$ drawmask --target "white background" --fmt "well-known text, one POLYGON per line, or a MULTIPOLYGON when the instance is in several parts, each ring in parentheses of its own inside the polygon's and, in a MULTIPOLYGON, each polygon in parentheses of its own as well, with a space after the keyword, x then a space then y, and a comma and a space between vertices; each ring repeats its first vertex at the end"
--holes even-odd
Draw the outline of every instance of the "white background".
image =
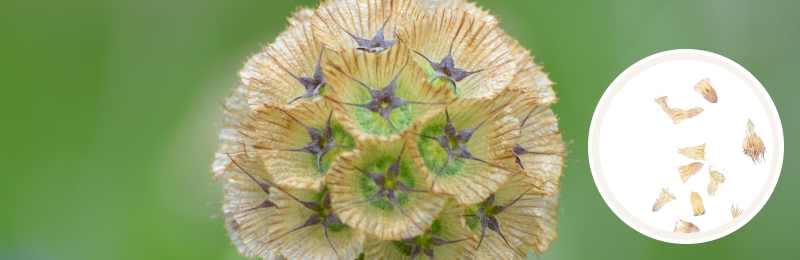
POLYGON ((742 151, 741 145, 745 137, 747 120, 752 120, 756 127, 756 132, 767 146, 772 143, 766 112, 749 87, 731 73, 714 65, 699 61, 684 60, 669 62, 654 66, 641 73, 628 82, 613 99, 605 115, 600 132, 599 148, 602 170, 614 197, 634 216, 657 228, 672 232, 678 217, 695 224, 703 231, 717 227, 731 220, 730 207, 735 202, 743 210, 754 204, 754 199, 765 183, 772 157, 769 151, 772 147, 767 147, 766 161, 756 165, 742 151), (679 148, 698 145, 706 142, 706 159, 703 168, 686 182, 682 182, 677 167, 697 161, 676 153, 679 148), (685 109, 698 106, 705 110, 700 115, 683 121, 676 125, 653 99, 667 95, 669 107, 685 109), (703 78, 709 78, 719 97, 716 105, 707 101, 693 89, 694 85, 703 78), (726 177, 726 182, 720 185, 714 197, 707 194, 709 165, 722 170, 726 177), (652 212, 652 207, 662 188, 667 188, 678 198, 666 204, 659 212, 652 212), (691 191, 699 192, 706 209, 706 215, 694 217, 689 198, 691 191))

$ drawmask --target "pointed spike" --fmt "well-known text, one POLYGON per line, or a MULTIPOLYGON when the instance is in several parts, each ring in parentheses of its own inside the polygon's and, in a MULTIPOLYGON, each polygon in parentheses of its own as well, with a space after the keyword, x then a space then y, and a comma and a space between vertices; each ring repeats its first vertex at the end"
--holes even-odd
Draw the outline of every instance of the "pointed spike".
POLYGON ((267 244, 269 244, 289 234, 301 229, 318 224, 320 223, 320 219, 319 219, 317 214, 316 213, 312 213, 308 219, 304 222, 304 224, 287 232, 267 242, 267 244))
POLYGON ((326 126, 324 127, 323 134, 326 139, 328 139, 329 143, 332 141, 332 133, 331 122, 333 110, 331 110, 329 114, 328 118, 326 122, 326 126))
MULTIPOLYGON (((424 55, 419 52, 416 52, 418 51, 412 49, 412 51, 416 53, 417 54, 422 57, 429 62, 432 67, 436 63, 434 62, 424 55)), ((434 77, 434 80, 438 78, 437 76, 435 79, 434 77)), ((432 80, 431 83, 433 82, 432 80)))
POLYGON ((324 80, 324 76, 322 70, 321 62, 322 54, 324 53, 325 47, 322 47, 319 54, 317 63, 315 67, 315 71, 313 75, 313 78, 316 80, 324 80))
POLYGON ((414 245, 411 250, 410 255, 410 260, 416 260, 420 254, 421 252, 421 247, 418 245, 414 245))
MULTIPOLYGON (((411 220, 414 220, 410 216, 399 204, 397 196, 395 192, 391 190, 390 190, 386 192, 386 197, 388 201, 392 204, 404 215, 411 220)), ((411 221, 414 226, 421 229, 418 224, 414 221, 411 221)))
POLYGON ((533 188, 534 187, 529 187, 529 188, 516 198, 515 200, 508 204, 504 206, 494 206, 494 210, 496 214, 502 213, 502 212, 506 210, 513 205, 533 188))
POLYGON ((299 81, 299 77, 298 77, 291 72, 287 69, 279 62, 267 51, 265 51, 269 57, 273 60, 273 62, 290 75, 294 78, 299 81))
POLYGON ((453 160, 453 154, 451 150, 447 150, 447 158, 443 166, 437 173, 433 180, 431 185, 430 190, 433 191, 435 184, 436 181, 441 174, 450 162, 451 161, 453 160))
POLYGON ((408 63, 408 61, 395 76, 390 82, 382 91, 383 95, 393 96, 395 95, 397 87, 397 80, 406 67, 408 63))
POLYGON ((430 259, 428 260, 435 260, 434 249, 432 248, 425 248, 423 251, 425 255, 430 259))
POLYGON ((403 182, 398 180, 395 184, 397 187, 398 185, 399 190, 405 192, 418 192, 425 193, 428 191, 422 190, 413 189, 404 184, 403 182))
MULTIPOLYGON (((306 207, 310 209, 308 205, 306 204, 312 203, 316 203, 314 202, 304 202, 295 197, 278 186, 271 182, 265 179, 264 180, 266 181, 274 187, 286 194, 298 202, 302 204, 306 207)), ((249 175, 254 180, 255 180, 250 173, 246 171, 243 167, 236 162, 229 153, 225 153, 237 167, 249 175)))
POLYGON ((269 189, 270 185, 274 186, 274 184, 268 181, 270 183, 268 184, 259 181, 255 179, 253 175, 251 174, 236 162, 229 153, 225 153, 233 163, 243 172, 247 175, 249 176, 249 178, 256 182, 265 193, 270 194, 269 189))
POLYGON ((401 149, 400 153, 398 157, 395 161, 387 170, 387 175, 393 179, 398 177, 399 176, 400 166, 401 159, 403 155, 405 147, 405 143, 404 143, 401 149))
POLYGON ((450 138, 456 135, 456 129, 451 120, 448 109, 445 110, 446 114, 446 120, 447 122, 445 128, 445 134, 446 134, 448 138, 450 138))
POLYGON ((327 230, 328 225, 327 221, 322 220, 322 227, 324 235, 329 245, 330 245, 337 257, 337 259, 341 259, 341 258, 329 237, 327 230))

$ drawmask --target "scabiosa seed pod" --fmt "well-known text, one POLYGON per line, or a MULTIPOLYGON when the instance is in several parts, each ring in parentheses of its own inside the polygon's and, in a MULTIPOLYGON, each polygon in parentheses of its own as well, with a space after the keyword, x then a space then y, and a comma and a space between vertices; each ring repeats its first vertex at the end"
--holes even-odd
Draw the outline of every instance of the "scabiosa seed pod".
POLYGON ((497 27, 498 19, 474 4, 461 0, 328 0, 313 9, 300 7, 289 19, 290 26, 276 40, 248 59, 238 75, 242 79, 224 103, 223 121, 212 170, 224 189, 223 212, 216 216, 224 218, 228 234, 239 253, 248 258, 325 259, 524 259, 530 249, 539 255, 556 239, 558 196, 566 149, 551 106, 557 99, 547 75, 522 45, 497 27))

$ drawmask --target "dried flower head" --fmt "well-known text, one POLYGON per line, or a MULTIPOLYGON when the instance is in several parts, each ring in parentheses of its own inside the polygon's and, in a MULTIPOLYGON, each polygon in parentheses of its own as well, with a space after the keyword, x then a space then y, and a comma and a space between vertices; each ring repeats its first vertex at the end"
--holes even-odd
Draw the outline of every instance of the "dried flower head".
POLYGON ((705 149, 706 145, 704 142, 704 144, 693 146, 686 147, 678 149, 678 153, 687 157, 691 159, 700 160, 705 160, 705 149))
POLYGON ((694 224, 690 222, 682 220, 678 218, 675 225, 674 232, 679 233, 695 233, 700 232, 700 229, 694 224))
POLYGON ((277 259, 390 259, 457 258, 524 259, 529 249, 538 254, 547 250, 556 237, 556 210, 566 149, 551 105, 557 101, 551 82, 524 47, 497 27, 498 20, 487 12, 463 0, 327 0, 314 9, 301 8, 289 18, 289 27, 273 42, 248 59, 239 73, 241 81, 224 103, 222 128, 212 170, 225 189, 222 214, 231 240, 241 254, 250 258, 277 259))
POLYGON ((726 178, 722 171, 713 167, 709 167, 709 173, 710 179, 707 190, 709 195, 711 196, 715 195, 716 192, 720 184, 725 183, 726 178))
POLYGON ((746 133, 747 133, 742 145, 743 150, 744 154, 750 157, 754 163, 758 164, 764 161, 764 157, 766 152, 766 149, 762 140, 755 132, 755 127, 751 120, 748 120, 747 124, 746 133))
POLYGON ((735 218, 739 216, 743 211, 739 208, 738 204, 734 203, 733 203, 731 207, 731 214, 732 218, 735 218))
POLYGON ((657 198, 653 206, 652 211, 655 212, 659 211, 665 204, 676 199, 675 195, 667 190, 669 189, 667 188, 662 188, 661 191, 659 198, 657 198))
POLYGON ((694 216, 704 215, 706 211, 702 201, 702 199, 698 193, 693 191, 690 196, 690 200, 692 207, 694 216))
POLYGON ((678 169, 681 179, 684 183, 691 177, 695 175, 703 167, 703 163, 699 162, 694 162, 687 165, 679 166, 678 169))
POLYGON ((694 86, 694 90, 701 94, 706 100, 712 103, 717 103, 718 98, 716 90, 713 88, 708 77, 700 81, 694 86))

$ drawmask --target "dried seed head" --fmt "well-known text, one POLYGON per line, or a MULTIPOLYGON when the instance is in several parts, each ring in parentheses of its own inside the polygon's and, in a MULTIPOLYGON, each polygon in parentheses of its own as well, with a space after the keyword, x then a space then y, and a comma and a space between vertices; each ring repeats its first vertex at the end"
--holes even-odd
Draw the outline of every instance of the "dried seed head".
POLYGON ((700 229, 694 224, 690 222, 682 220, 679 217, 675 224, 674 232, 679 233, 695 233, 700 232, 700 229))
POLYGON ((705 143, 700 145, 681 148, 677 152, 691 159, 700 160, 705 160, 705 149, 706 145, 705 143))
POLYGON ((707 190, 709 195, 711 196, 715 195, 715 193, 718 189, 719 185, 720 185, 725 182, 726 177, 725 176, 720 170, 716 169, 710 167, 709 169, 710 181, 707 190))
POLYGON ((676 198, 673 193, 669 192, 667 188, 662 188, 661 191, 659 198, 657 198, 653 206, 652 211, 655 212, 659 211, 665 204, 676 199, 676 198))
POLYGON ((699 162, 694 162, 687 165, 679 166, 678 169, 681 179, 684 183, 691 177, 697 173, 703 167, 703 163, 699 162))
POLYGON ((733 203, 731 207, 731 214, 732 218, 735 218, 739 216, 743 211, 739 208, 738 204, 734 203, 733 203))
POLYGON ((692 207, 694 215, 695 216, 703 215, 706 211, 702 202, 702 199, 698 193, 693 191, 690 196, 690 200, 692 207))
POLYGON ((764 162, 765 158, 766 149, 762 140, 755 132, 755 127, 751 120, 748 120, 747 127, 747 133, 742 145, 743 153, 751 158, 754 163, 756 164, 764 162))
POLYGON ((700 81, 694 86, 694 90, 701 94, 708 101, 712 103, 717 103, 718 98, 716 90, 713 88, 708 78, 705 78, 700 81))
POLYGON ((239 72, 241 82, 224 104, 222 129, 212 170, 225 189, 222 214, 228 234, 240 254, 251 258, 382 259, 456 258, 525 259, 528 251, 543 253, 555 239, 560 178, 567 151, 550 105, 558 101, 547 74, 524 47, 497 27, 498 19, 465 0, 326 0, 315 8, 300 8, 288 19, 290 26, 276 40, 251 57, 239 72))

